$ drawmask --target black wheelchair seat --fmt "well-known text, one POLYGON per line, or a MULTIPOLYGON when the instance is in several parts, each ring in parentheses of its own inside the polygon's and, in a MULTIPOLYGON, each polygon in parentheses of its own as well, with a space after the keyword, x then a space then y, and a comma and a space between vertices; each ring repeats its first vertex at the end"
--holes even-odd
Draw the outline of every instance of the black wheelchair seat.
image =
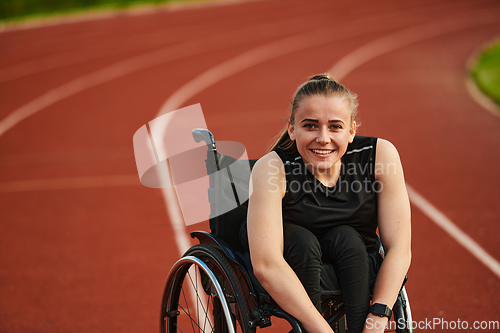
MULTIPOLYGON (((190 235, 197 238, 201 241, 199 242, 216 244, 231 260, 241 268, 243 273, 246 275, 246 279, 253 288, 257 295, 262 299, 270 301, 271 298, 265 289, 260 283, 253 273, 253 269, 249 252, 244 250, 234 250, 226 241, 211 233, 196 231, 190 235)), ((323 262, 321 272, 321 277, 322 298, 340 296, 342 295, 335 271, 333 262, 323 262)), ((369 276, 370 287, 374 286, 377 274, 383 258, 380 252, 368 252, 369 276)), ((380 239, 377 244, 380 246, 380 239)), ((237 237, 237 235, 232 236, 237 237)))

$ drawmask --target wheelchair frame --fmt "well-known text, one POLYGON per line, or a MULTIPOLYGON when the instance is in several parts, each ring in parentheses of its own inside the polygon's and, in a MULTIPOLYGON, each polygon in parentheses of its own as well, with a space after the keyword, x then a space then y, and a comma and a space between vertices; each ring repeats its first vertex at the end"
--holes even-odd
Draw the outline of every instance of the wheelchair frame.
MULTIPOLYGON (((191 247, 173 266, 168 275, 162 299, 160 319, 160 332, 165 333, 194 331, 203 332, 231 333, 235 332, 254 333, 257 327, 263 328, 271 326, 272 316, 284 319, 290 324, 291 332, 300 333, 304 332, 300 322, 280 308, 262 288, 252 273, 248 254, 243 253, 236 236, 241 222, 246 215, 247 202, 240 203, 237 194, 235 180, 227 166, 232 192, 236 199, 239 207, 222 215, 216 211, 214 191, 217 185, 216 172, 225 167, 223 161, 229 157, 218 154, 213 135, 207 129, 195 129, 192 134, 196 142, 204 141, 208 146, 206 163, 210 186, 209 197, 211 212, 209 219, 211 232, 197 231, 191 233, 191 237, 196 237, 200 244, 191 247)), ((345 325, 345 312, 340 290, 329 290, 322 293, 322 303, 323 315, 335 332, 347 332, 345 325)), ((401 333, 413 333, 411 311, 404 283, 393 308, 393 331, 401 333)), ((249 160, 252 167, 256 160, 249 160)))

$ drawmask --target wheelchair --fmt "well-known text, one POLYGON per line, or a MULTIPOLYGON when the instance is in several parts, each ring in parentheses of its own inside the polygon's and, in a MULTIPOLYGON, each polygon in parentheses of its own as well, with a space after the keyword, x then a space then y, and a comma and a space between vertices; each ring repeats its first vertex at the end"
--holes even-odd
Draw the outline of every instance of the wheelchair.
MULTIPOLYGON (((253 274, 249 255, 239 243, 239 226, 246 216, 248 200, 240 203, 237 196, 241 189, 248 189, 249 175, 232 173, 230 166, 239 161, 235 158, 218 153, 213 135, 206 129, 196 129, 191 132, 196 142, 204 141, 207 146, 206 166, 209 177, 209 188, 208 193, 211 213, 209 218, 210 232, 196 231, 191 233, 191 237, 199 239, 199 244, 188 249, 184 254, 172 267, 167 278, 161 304, 160 325, 160 333, 185 332, 239 332, 248 333, 271 326, 271 319, 275 317, 283 319, 288 331, 298 333, 305 332, 300 323, 276 304, 260 284, 253 274), (221 214, 216 211, 218 207, 215 201, 235 197, 238 204, 236 208, 221 214), (229 176, 230 186, 220 186, 220 170, 226 169, 229 176)), ((321 299, 323 316, 336 332, 348 332, 345 323, 345 312, 341 295, 332 265, 324 262, 321 277, 323 289, 321 299)), ((389 321, 387 331, 406 333, 413 332, 411 312, 407 294, 403 283, 393 310, 393 316, 389 321)), ((253 167, 256 160, 243 161, 253 167)), ((383 250, 379 242, 380 251, 383 256, 383 250)))

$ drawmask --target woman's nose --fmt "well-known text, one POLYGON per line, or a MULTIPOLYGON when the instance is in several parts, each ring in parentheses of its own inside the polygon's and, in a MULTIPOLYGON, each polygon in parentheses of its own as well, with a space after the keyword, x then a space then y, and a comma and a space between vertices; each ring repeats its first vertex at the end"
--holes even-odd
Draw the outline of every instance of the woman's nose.
POLYGON ((316 142, 324 144, 329 143, 331 139, 330 140, 329 131, 326 129, 321 129, 318 133, 318 135, 316 139, 316 142))

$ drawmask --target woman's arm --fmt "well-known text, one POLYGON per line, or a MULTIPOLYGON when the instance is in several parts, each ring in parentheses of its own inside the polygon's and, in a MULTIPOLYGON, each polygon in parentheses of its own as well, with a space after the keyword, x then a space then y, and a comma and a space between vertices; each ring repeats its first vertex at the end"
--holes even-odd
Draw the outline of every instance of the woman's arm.
POLYGON ((276 152, 271 152, 256 163, 252 171, 251 182, 251 193, 248 210, 248 235, 251 259, 255 275, 266 290, 281 308, 299 320, 306 330, 311 333, 322 332, 334 332, 314 306, 299 279, 283 257, 283 228, 281 202, 286 190, 286 182, 283 164, 276 152))
MULTIPOLYGON (((377 180, 380 185, 378 196, 378 209, 379 231, 385 254, 384 260, 377 275, 373 296, 373 303, 379 303, 384 304, 392 308, 396 300, 411 261, 411 225, 410 204, 405 184, 402 166, 397 150, 391 143, 380 138, 377 143, 375 171, 377 180)), ((381 323, 387 321, 387 318, 382 318, 369 314, 364 332, 369 332, 368 328, 375 328, 375 322, 381 323)))

